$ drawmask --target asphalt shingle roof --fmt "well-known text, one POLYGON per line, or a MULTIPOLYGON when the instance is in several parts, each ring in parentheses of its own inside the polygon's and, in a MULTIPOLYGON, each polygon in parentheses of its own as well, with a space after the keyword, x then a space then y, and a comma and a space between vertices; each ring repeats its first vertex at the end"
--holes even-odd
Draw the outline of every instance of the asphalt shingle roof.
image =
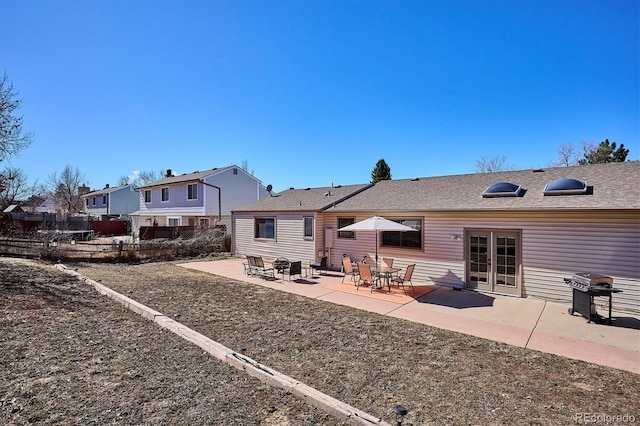
POLYGON ((395 210, 426 211, 517 210, 578 209, 640 209, 640 161, 600 164, 541 169, 458 175, 399 180, 382 181, 366 191, 339 204, 331 211, 395 210), (564 195, 544 196, 544 189, 546 184, 560 178, 572 178, 587 182, 588 191, 586 195, 564 195), (510 182, 522 186, 524 194, 518 197, 483 198, 482 194, 490 185, 502 181, 510 182))
POLYGON ((167 185, 176 183, 193 181, 197 181, 214 173, 217 173, 236 166, 226 166, 228 167, 215 168, 203 171, 199 171, 166 177, 156 181, 140 186, 140 188, 144 188, 158 186, 167 185))
POLYGON ((344 199, 344 198, 359 192, 371 185, 369 184, 338 186, 298 189, 289 189, 235 210, 235 212, 278 211, 321 211, 328 208, 344 199))
POLYGON ((123 185, 119 186, 106 188, 104 188, 100 190, 95 190, 84 195, 85 197, 89 197, 94 196, 107 194, 123 188, 128 186, 130 185, 123 185))

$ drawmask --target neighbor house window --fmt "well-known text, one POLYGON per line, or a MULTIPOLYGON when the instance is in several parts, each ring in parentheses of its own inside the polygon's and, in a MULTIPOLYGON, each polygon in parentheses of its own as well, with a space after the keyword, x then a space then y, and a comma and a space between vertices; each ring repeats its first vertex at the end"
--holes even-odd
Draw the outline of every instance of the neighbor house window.
POLYGON ((92 197, 92 205, 95 206, 96 204, 96 197, 92 197))
POLYGON ((106 205, 107 203, 107 196, 105 195, 103 195, 103 199, 102 201, 103 205, 106 205))
POLYGON ((189 184, 187 188, 187 193, 188 191, 187 198, 189 200, 197 200, 197 188, 198 188, 197 184, 189 184))
POLYGON ((180 226, 180 219, 178 218, 168 218, 168 226, 180 226))
MULTIPOLYGON (((355 223, 355 219, 353 218, 338 218, 338 229, 355 223)), ((354 231, 338 231, 338 238, 348 238, 352 239, 356 237, 354 231)))
POLYGON ((85 198, 86 206, 89 206, 89 199, 87 198, 86 200, 85 198))
POLYGON ((150 203, 151 201, 151 190, 145 190, 144 193, 144 202, 146 203, 150 203))
POLYGON ((304 238, 311 239, 313 238, 313 226, 314 222, 313 217, 304 217, 304 238))
POLYGON ((386 247, 396 247, 420 249, 422 248, 422 219, 389 219, 410 227, 417 231, 386 231, 382 232, 382 241, 381 246, 386 247))
POLYGON ((169 188, 167 187, 161 189, 161 200, 164 202, 169 201, 169 188))
POLYGON ((275 218, 256 218, 255 221, 254 234, 255 238, 275 239, 275 218))
POLYGON ((202 218, 200 219, 199 220, 199 225, 204 228, 209 227, 209 219, 207 218, 202 218))

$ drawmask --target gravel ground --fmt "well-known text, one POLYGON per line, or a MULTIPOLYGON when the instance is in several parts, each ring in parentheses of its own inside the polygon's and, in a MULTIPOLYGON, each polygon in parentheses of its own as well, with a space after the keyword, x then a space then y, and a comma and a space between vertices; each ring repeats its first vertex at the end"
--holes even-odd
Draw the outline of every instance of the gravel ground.
MULTIPOLYGON (((394 425, 393 407, 400 403, 408 409, 404 425, 511 424, 576 424, 599 420, 640 420, 640 375, 525 349, 285 293, 164 263, 129 265, 97 264, 65 264, 78 272, 169 316, 180 313, 180 322, 234 350, 394 425)), ((338 425, 346 423, 281 390, 267 385, 219 361, 193 345, 98 294, 90 286, 56 270, 52 265, 28 260, 0 258, 2 285, 0 335, 0 423, 15 425, 39 424, 254 425, 338 425)))

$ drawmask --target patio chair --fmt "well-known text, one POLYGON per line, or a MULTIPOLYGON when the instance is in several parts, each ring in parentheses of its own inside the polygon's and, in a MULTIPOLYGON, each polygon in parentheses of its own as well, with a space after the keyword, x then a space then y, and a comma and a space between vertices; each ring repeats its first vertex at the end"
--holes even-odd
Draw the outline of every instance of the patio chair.
POLYGON ((342 259, 344 275, 342 279, 342 283, 344 283, 344 280, 347 275, 351 275, 351 280, 355 282, 359 274, 357 270, 353 266, 353 265, 349 256, 347 256, 342 259))
POLYGON ((273 268, 269 268, 265 266, 264 262, 261 256, 253 256, 253 260, 255 264, 255 270, 258 275, 264 279, 269 278, 275 279, 274 270, 273 268))
POLYGON ((245 268, 245 273, 249 276, 256 275, 257 273, 255 260, 255 256, 248 255, 246 256, 247 260, 245 268))
POLYGON ((319 262, 311 262, 309 266, 312 272, 312 276, 314 270, 321 271, 325 270, 325 273, 328 269, 327 263, 328 259, 327 256, 323 256, 320 260, 319 262))
POLYGON ((411 285, 412 292, 414 289, 411 279, 416 264, 410 264, 412 265, 408 265, 405 274, 394 278, 392 281, 393 284, 398 286, 398 289, 401 285, 406 295, 406 289, 404 284, 407 282, 411 285))
POLYGON ((287 275, 289 276, 289 281, 291 281, 291 277, 295 275, 299 275, 301 280, 302 276, 302 262, 300 261, 293 261, 295 262, 290 262, 289 267, 286 268, 281 271, 284 280, 284 276, 287 275))
POLYGON ((369 264, 365 264, 359 263, 358 268, 359 276, 356 282, 357 291, 362 282, 363 284, 371 286, 371 291, 373 291, 374 285, 377 281, 377 277, 373 275, 371 271, 371 267, 369 264))

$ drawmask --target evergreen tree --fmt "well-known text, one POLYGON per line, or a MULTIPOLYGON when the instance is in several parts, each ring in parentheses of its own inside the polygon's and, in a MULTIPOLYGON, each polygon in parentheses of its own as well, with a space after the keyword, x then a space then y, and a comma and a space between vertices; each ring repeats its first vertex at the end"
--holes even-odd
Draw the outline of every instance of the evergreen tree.
POLYGON ((384 159, 380 159, 376 164, 371 174, 371 182, 376 183, 382 180, 391 180, 391 172, 390 168, 387 164, 384 159))
POLYGON ((588 164, 606 163, 615 162, 622 162, 626 161, 626 158, 629 153, 629 149, 625 149, 623 143, 616 150, 616 142, 610 143, 607 138, 606 140, 601 142, 598 146, 584 153, 584 158, 579 160, 579 164, 583 165, 588 164))

